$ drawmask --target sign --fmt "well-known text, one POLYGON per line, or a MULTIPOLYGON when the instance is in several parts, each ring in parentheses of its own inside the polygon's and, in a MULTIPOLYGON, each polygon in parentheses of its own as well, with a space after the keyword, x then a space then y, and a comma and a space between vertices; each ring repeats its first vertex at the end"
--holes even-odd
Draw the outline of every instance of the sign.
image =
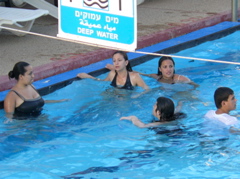
POLYGON ((129 50, 135 50, 137 46, 137 22, 136 11, 137 7, 136 0, 59 0, 59 17, 58 36, 61 37, 80 41, 84 42, 106 46, 113 48, 129 50))

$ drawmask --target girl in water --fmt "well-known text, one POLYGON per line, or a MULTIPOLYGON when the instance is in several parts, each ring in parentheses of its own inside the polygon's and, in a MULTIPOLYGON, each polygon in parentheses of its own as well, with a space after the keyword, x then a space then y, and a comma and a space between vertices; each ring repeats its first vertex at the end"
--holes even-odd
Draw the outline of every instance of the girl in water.
MULTIPOLYGON (((145 84, 145 83, 139 74, 140 73, 133 72, 131 67, 126 53, 122 51, 116 51, 113 55, 113 65, 114 69, 111 70, 106 78, 103 80, 101 81, 111 81, 111 86, 121 89, 133 90, 134 88, 134 86, 139 86, 146 90, 150 88, 145 84)), ((101 80, 101 79, 94 77, 86 73, 79 73, 77 76, 80 78, 89 78, 97 80, 101 80)))
POLYGON ((180 101, 178 105, 175 110, 174 108, 174 104, 172 100, 168 98, 164 97, 159 97, 157 100, 156 104, 153 106, 153 110, 152 113, 155 118, 156 116, 157 121, 149 123, 144 123, 139 119, 135 116, 121 117, 120 120, 128 120, 138 127, 143 128, 155 127, 165 123, 186 117, 186 115, 185 114, 180 112, 182 105, 182 104, 180 101))
MULTIPOLYGON (((165 83, 171 84, 180 83, 185 83, 193 85, 195 88, 199 86, 199 85, 195 83, 188 78, 182 75, 176 74, 175 73, 175 64, 174 60, 170 57, 169 57, 164 56, 160 58, 158 64, 158 69, 157 74, 148 74, 140 73, 141 75, 154 78, 155 79, 160 82, 165 83)), ((115 67, 107 63, 106 68, 107 68, 111 70, 115 69, 113 68, 115 67)))
POLYGON ((139 73, 142 75, 154 78, 155 79, 160 82, 165 83, 171 84, 180 83, 185 83, 193 85, 195 87, 199 86, 188 78, 182 75, 176 74, 175 73, 175 64, 174 60, 170 57, 169 57, 164 56, 160 58, 158 64, 158 70, 157 74, 147 74, 139 73))

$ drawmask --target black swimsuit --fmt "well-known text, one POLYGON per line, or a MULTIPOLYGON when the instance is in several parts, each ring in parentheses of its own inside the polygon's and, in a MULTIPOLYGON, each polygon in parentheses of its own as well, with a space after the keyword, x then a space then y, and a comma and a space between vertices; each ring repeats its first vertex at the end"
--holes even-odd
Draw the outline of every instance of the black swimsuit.
POLYGON ((37 116, 41 114, 42 108, 44 104, 44 101, 40 95, 38 98, 32 99, 25 99, 24 97, 14 90, 10 90, 16 93, 23 101, 23 103, 19 106, 15 108, 14 117, 18 117, 37 116))
POLYGON ((133 90, 134 88, 131 83, 130 79, 129 72, 127 72, 127 76, 126 83, 122 86, 121 87, 117 86, 116 82, 117 78, 117 74, 118 75, 116 71, 114 72, 116 72, 114 77, 110 85, 117 88, 122 89, 133 90))

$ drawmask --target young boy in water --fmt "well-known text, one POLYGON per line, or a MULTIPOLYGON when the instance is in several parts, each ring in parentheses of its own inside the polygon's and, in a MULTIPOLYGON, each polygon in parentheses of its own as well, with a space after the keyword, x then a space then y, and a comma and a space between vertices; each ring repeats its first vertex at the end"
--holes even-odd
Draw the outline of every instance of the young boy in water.
POLYGON ((214 94, 214 99, 217 110, 211 110, 206 113, 205 116, 206 119, 210 119, 216 122, 219 122, 219 124, 230 129, 231 132, 240 132, 239 126, 237 129, 236 127, 239 123, 238 119, 236 117, 229 115, 229 112, 236 109, 236 103, 237 99, 235 98, 234 91, 231 89, 227 87, 220 87, 218 88, 217 88, 214 94))

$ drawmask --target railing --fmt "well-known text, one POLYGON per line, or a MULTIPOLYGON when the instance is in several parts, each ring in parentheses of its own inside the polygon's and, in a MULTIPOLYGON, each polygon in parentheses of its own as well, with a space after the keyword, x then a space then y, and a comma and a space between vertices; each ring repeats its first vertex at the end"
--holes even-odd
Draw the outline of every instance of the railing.
POLYGON ((238 0, 232 0, 232 21, 236 22, 237 20, 238 22, 238 0))

